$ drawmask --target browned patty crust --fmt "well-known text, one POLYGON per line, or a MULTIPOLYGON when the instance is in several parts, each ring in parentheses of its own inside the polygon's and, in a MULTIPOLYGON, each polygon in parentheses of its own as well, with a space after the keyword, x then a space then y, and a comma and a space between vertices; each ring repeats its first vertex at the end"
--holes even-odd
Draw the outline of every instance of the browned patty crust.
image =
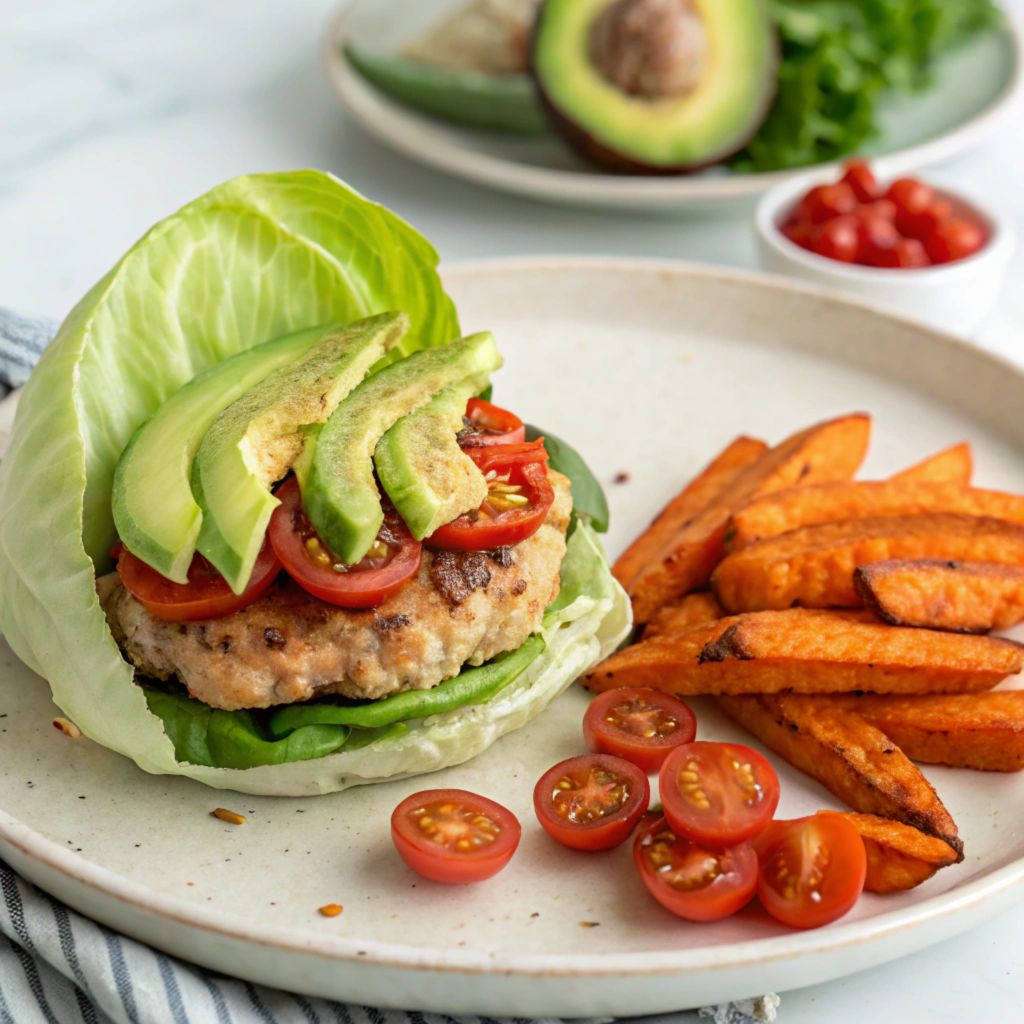
POLYGON ((567 528, 572 506, 567 478, 549 470, 556 497, 544 525, 533 537, 515 546, 491 552, 425 552, 419 573, 376 610, 354 611, 330 605, 305 592, 284 573, 258 601, 227 617, 189 623, 166 622, 155 617, 124 589, 116 572, 97 581, 110 629, 127 658, 142 675, 163 679, 176 675, 194 698, 221 709, 260 708, 301 701, 328 694, 375 699, 406 690, 428 689, 457 674, 463 664, 478 665, 500 653, 518 648, 541 624, 544 610, 557 596, 567 528))

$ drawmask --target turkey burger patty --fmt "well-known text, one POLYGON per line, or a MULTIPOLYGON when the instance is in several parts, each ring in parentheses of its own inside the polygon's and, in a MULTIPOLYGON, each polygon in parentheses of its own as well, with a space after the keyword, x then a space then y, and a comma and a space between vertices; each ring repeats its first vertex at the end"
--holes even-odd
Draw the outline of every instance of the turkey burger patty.
POLYGON ((540 530, 519 544, 489 552, 424 552, 420 571, 377 609, 349 610, 318 600, 283 574, 262 597, 240 611, 220 618, 179 624, 155 617, 124 588, 116 571, 99 579, 97 586, 111 632, 140 675, 162 679, 177 676, 193 697, 220 709, 265 708, 335 694, 358 699, 378 699, 403 691, 428 689, 458 674, 463 665, 479 665, 503 652, 515 650, 540 629, 545 609, 558 595, 560 566, 566 550, 565 536, 572 507, 568 479, 555 471, 547 470, 556 497, 540 530))

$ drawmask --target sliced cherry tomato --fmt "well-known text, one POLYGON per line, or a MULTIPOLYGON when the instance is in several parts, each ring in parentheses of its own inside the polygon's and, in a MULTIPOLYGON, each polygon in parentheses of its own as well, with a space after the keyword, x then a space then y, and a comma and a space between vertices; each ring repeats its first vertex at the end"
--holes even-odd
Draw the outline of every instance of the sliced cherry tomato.
POLYGON ((859 236, 860 222, 857 217, 851 214, 845 214, 828 220, 820 226, 813 244, 813 251, 821 256, 841 262, 852 263, 856 261, 859 250, 859 236))
POLYGON ((778 804, 780 789, 777 775, 767 760, 755 750, 740 744, 705 742, 695 742, 678 747, 667 756, 660 773, 660 793, 665 815, 673 829, 682 836, 699 844, 717 848, 735 845, 753 839, 768 825, 778 804))
POLYGON ((845 915, 856 903, 863 889, 867 866, 866 852, 860 834, 850 822, 838 815, 817 815, 797 820, 774 822, 756 845, 760 863, 758 894, 765 909, 779 921, 796 928, 815 928, 829 923, 845 915))
POLYGON ((471 456, 490 479, 488 496, 480 508, 438 528, 427 540, 428 547, 452 551, 490 550, 519 543, 534 535, 543 524, 554 501, 554 491, 547 474, 545 451, 529 445, 511 445, 468 449, 471 456), (496 456, 503 449, 531 449, 496 456))
POLYGON ((813 244, 817 234, 817 230, 815 226, 809 223, 792 219, 781 227, 782 233, 795 244, 808 251, 813 251, 813 244))
POLYGON ((901 209, 897 214, 895 222, 898 229, 904 237, 917 239, 922 241, 934 231, 938 224, 952 216, 952 204, 946 200, 935 199, 923 212, 913 214, 901 209))
POLYGON ((880 268, 893 268, 910 269, 928 266, 931 262, 922 243, 914 238, 906 238, 900 237, 892 248, 876 250, 874 265, 880 268))
POLYGON ((901 213, 913 215, 924 213, 932 203, 935 198, 933 188, 915 179, 903 178, 892 182, 885 196, 895 204, 898 218, 901 213))
POLYGON ((592 699, 583 719, 583 731, 586 744, 592 752, 616 755, 629 761, 646 773, 657 772, 671 750, 680 745, 693 741, 696 733, 696 719, 689 707, 680 699, 659 691, 638 688, 609 690, 592 699))
POLYGON ((195 554, 188 572, 188 584, 180 584, 167 579, 136 556, 120 543, 115 548, 119 575, 124 586, 152 615, 163 620, 184 622, 224 617, 253 603, 269 588, 281 571, 281 564, 271 544, 265 540, 257 559, 247 587, 242 594, 236 596, 221 574, 201 554, 195 554))
POLYGON ((872 202, 864 203, 859 206, 855 214, 859 219, 864 220, 878 218, 883 220, 894 221, 897 213, 895 204, 887 199, 878 199, 872 202))
POLYGON ((465 418, 468 422, 465 430, 459 433, 459 443, 464 448, 520 443, 525 442, 525 427, 522 420, 513 413, 479 398, 471 398, 468 402, 465 418))
POLYGON ((620 844, 627 839, 649 806, 650 788, 646 774, 628 761, 606 754, 591 754, 571 758, 556 765, 542 776, 534 789, 534 806, 540 824, 557 841, 571 848, 590 851, 606 849, 620 844))
POLYGON ((845 182, 840 182, 835 184, 821 185, 811 189, 799 203, 796 213, 797 219, 814 224, 819 224, 843 214, 852 213, 856 210, 858 201, 850 185, 845 182))
POLYGON ((319 539, 303 509, 298 481, 292 476, 276 491, 281 502, 272 515, 268 532, 273 548, 288 574, 306 591, 329 603, 346 608, 372 608, 380 605, 419 571, 423 546, 414 539, 394 509, 388 509, 374 549, 356 565, 347 566, 334 556, 319 539))
POLYGON ((693 921, 712 921, 731 915, 748 903, 758 889, 758 857, 749 843, 718 851, 706 849, 677 835, 662 815, 641 827, 634 845, 634 859, 644 884, 659 903, 672 913, 693 921))
POLYGON ((974 254, 982 248, 986 240, 985 232, 980 225, 962 218, 950 217, 940 222, 924 241, 924 248, 933 263, 942 264, 964 259, 974 254))
POLYGON ((439 789, 416 793, 402 801, 395 809, 391 818, 392 839, 399 854, 410 868, 426 878, 442 883, 459 884, 482 881, 495 875, 506 866, 518 846, 521 835, 520 823, 510 810, 484 797, 459 789, 439 789))
POLYGON ((900 236, 892 220, 879 217, 861 217, 859 228, 859 246, 857 262, 864 265, 875 266, 880 259, 885 259, 880 254, 893 247, 899 240, 900 236))
POLYGON ((466 452, 484 475, 494 470, 499 476, 510 466, 546 462, 550 459, 543 445, 543 437, 534 441, 471 448, 466 452))
POLYGON ((848 160, 845 165, 845 173, 841 181, 846 183, 850 188, 859 202, 864 203, 872 202, 878 196, 878 185, 875 177, 867 163, 859 160, 848 160))

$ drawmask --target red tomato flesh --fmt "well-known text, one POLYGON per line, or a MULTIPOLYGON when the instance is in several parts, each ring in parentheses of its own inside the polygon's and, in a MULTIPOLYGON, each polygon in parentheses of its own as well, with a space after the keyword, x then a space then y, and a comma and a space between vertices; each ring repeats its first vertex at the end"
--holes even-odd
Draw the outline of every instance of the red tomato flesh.
POLYGON ((222 575, 201 555, 196 552, 188 572, 188 584, 180 584, 169 580, 133 554, 122 544, 117 546, 118 572, 125 587, 151 614, 162 620, 183 622, 219 618, 239 611, 255 601, 269 588, 281 571, 281 564, 270 543, 264 541, 248 584, 242 594, 236 596, 222 575))
POLYGON ((650 788, 646 773, 627 761, 607 754, 590 754, 572 758, 557 764, 542 776, 534 789, 534 807, 540 824, 558 842, 575 849, 591 851, 607 849, 625 842, 647 809, 650 801, 650 788))
POLYGON ((813 251, 820 255, 837 261, 851 263, 856 261, 859 250, 859 234, 860 222, 856 216, 849 214, 830 219, 819 227, 813 246, 813 251))
POLYGON ((638 688, 610 690, 593 698, 583 718, 583 733, 586 744, 592 752, 615 755, 630 762, 648 774, 657 772, 668 755, 675 747, 693 740, 696 733, 696 719, 689 707, 680 699, 659 691, 638 688))
POLYGON ((395 808, 391 818, 391 833, 396 849, 408 866, 419 874, 434 881, 450 884, 461 884, 481 881, 494 876, 509 862, 520 841, 522 827, 511 811, 484 797, 463 790, 441 789, 420 792, 408 797, 395 808))
POLYGON ((521 419, 511 412, 479 398, 471 398, 468 403, 465 418, 468 422, 466 431, 460 432, 459 442, 462 447, 466 448, 505 444, 521 443, 525 441, 525 427, 521 419))
POLYGON ((751 845, 745 844, 718 851, 706 849, 677 835, 662 815, 641 827, 634 845, 634 859, 644 884, 657 901, 672 913, 692 921, 712 921, 731 915, 748 903, 758 889, 758 858, 751 845))
POLYGON ((845 915, 856 903, 863 889, 867 865, 866 851, 860 835, 852 824, 839 815, 817 815, 796 820, 773 822, 756 844, 760 864, 758 895, 764 907, 776 919, 794 928, 816 928, 832 922, 845 915))
POLYGON ((933 263, 942 264, 964 259, 974 254, 981 249, 985 242, 985 233, 979 225, 963 218, 951 217, 938 223, 933 230, 924 240, 924 248, 933 263))
POLYGON ((374 550, 357 564, 348 567, 332 554, 316 535, 302 507, 298 481, 292 476, 277 490, 276 495, 281 502, 272 515, 268 533, 273 548, 288 574, 306 591, 329 603, 346 608, 376 608, 400 589, 421 568, 422 548, 393 509, 388 509, 374 550))
POLYGON ((870 203, 878 197, 878 185, 875 177, 867 163, 859 160, 848 160, 845 165, 845 173, 841 181, 849 186, 858 202, 863 203, 870 203))
POLYGON ((534 535, 544 523, 555 497, 546 469, 547 452, 537 444, 517 444, 467 449, 469 453, 489 481, 489 496, 478 509, 463 515, 437 529, 427 540, 428 547, 456 551, 490 550, 519 543, 534 535))
POLYGON ((851 187, 845 181, 835 184, 818 186, 811 189, 801 201, 797 210, 797 219, 814 224, 820 224, 834 217, 854 212, 857 206, 857 200, 851 187))
POLYGON ((705 742, 694 742, 678 747, 669 754, 661 769, 659 781, 664 814, 675 832, 695 843, 714 848, 726 847, 749 841, 758 835, 771 821, 778 803, 780 790, 778 778, 770 763, 755 750, 740 744, 705 742))

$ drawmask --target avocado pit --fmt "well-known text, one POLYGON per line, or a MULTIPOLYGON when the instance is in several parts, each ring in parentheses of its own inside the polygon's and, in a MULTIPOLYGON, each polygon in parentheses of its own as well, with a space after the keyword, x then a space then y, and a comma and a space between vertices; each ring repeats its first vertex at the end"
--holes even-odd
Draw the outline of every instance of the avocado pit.
POLYGON ((692 0, 615 0, 596 18, 591 32, 590 53, 595 66, 606 79, 630 95, 652 100, 681 97, 690 93, 700 84, 708 63, 708 39, 703 21, 692 0))

